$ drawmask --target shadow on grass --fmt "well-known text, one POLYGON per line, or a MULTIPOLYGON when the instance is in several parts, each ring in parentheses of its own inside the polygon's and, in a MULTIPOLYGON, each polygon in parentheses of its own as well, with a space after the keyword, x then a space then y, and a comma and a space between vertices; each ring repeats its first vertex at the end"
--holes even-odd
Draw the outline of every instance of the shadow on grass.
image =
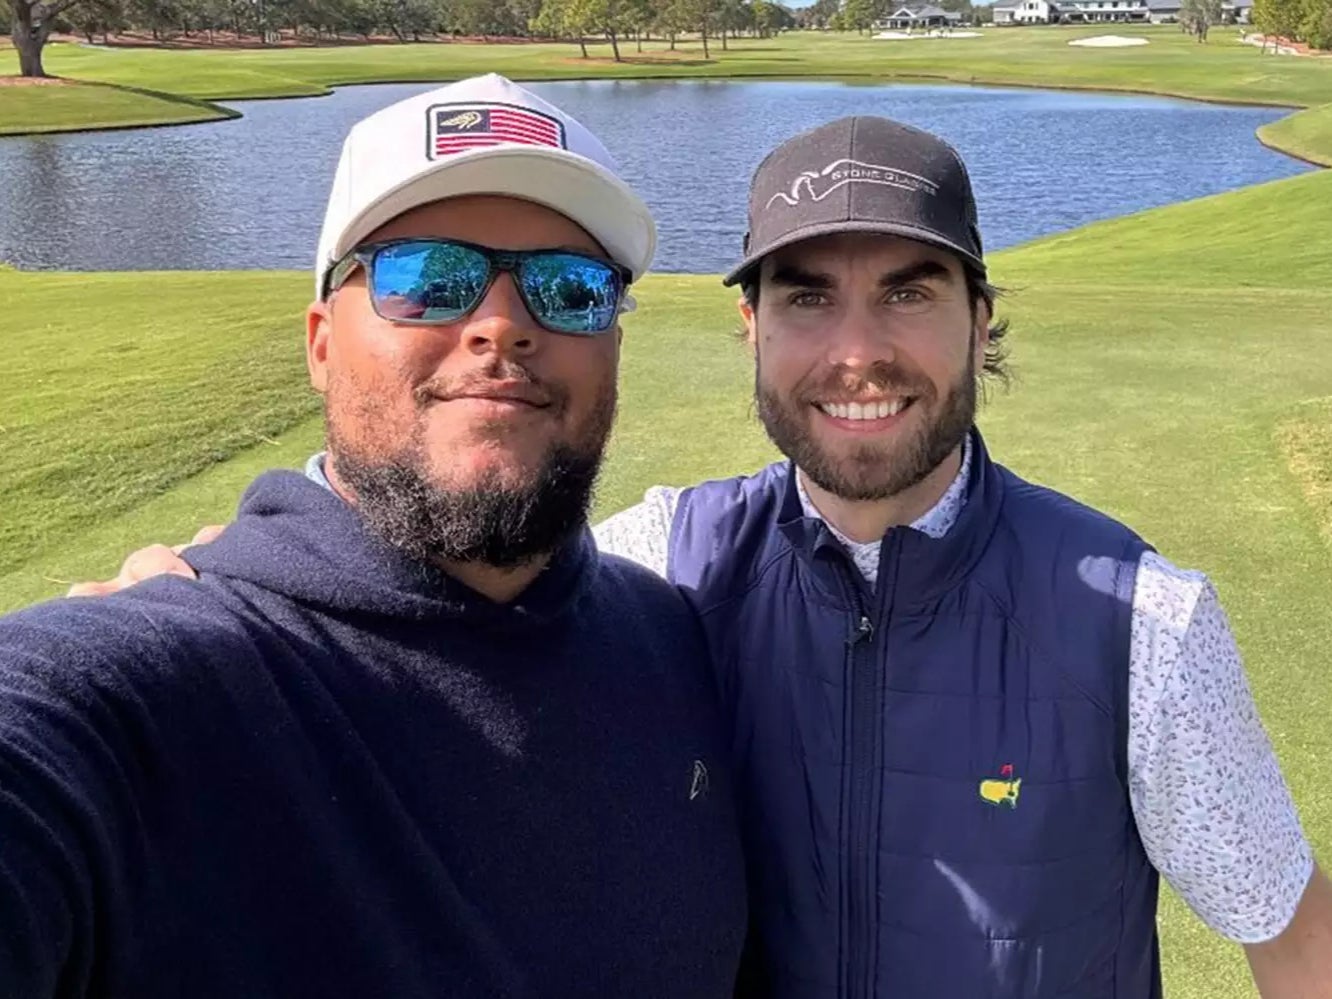
POLYGON ((97 82, 90 82, 83 85, 103 87, 122 91, 172 104, 209 111, 221 118, 234 119, 242 117, 240 112, 209 101, 182 95, 119 84, 113 84, 97 82))
POLYGON ((114 91, 129 94, 162 104, 188 109, 189 116, 179 119, 162 120, 161 111, 154 115, 150 105, 145 105, 141 117, 130 117, 116 121, 98 121, 95 117, 77 124, 63 122, 39 124, 34 123, 21 126, 0 126, 0 137, 94 131, 110 131, 190 125, 242 118, 241 112, 202 99, 126 85, 92 80, 56 78, 69 85, 62 91, 114 91))
POLYGON ((671 56, 667 53, 656 55, 634 53, 630 55, 623 55, 618 64, 612 57, 592 56, 587 58, 575 57, 562 59, 563 64, 579 67, 593 67, 625 65, 659 67, 665 69, 680 67, 690 67, 711 66, 717 64, 715 59, 691 58, 679 58, 671 56))

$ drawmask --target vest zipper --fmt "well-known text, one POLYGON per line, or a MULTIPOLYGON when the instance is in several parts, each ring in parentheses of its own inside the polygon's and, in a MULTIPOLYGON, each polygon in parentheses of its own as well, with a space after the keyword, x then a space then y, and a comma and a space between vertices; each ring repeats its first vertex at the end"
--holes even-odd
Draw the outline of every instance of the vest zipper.
POLYGON ((877 919, 873 907, 877 895, 872 874, 876 867, 872 862, 874 778, 874 751, 879 720, 876 695, 877 681, 873 642, 875 626, 867 611, 859 581, 848 576, 856 617, 852 633, 848 639, 851 699, 849 761, 848 848, 844 871, 844 889, 847 893, 847 940, 844 947, 846 995, 855 999, 868 999, 872 994, 873 958, 872 933, 877 919))

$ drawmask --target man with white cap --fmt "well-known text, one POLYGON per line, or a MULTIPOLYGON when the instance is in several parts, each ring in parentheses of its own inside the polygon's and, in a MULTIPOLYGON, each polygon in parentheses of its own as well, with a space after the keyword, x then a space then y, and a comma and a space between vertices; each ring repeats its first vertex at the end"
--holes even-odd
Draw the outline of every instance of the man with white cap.
POLYGON ((59 600, 0 619, 0 996, 266 997, 321 996, 729 996, 745 924, 743 872, 703 639, 677 593, 642 569, 597 553, 585 525, 586 506, 615 410, 620 310, 654 253, 653 221, 594 136, 548 103, 493 75, 398 103, 358 124, 347 140, 330 197, 305 331, 310 381, 325 399, 328 450, 302 474, 270 471, 252 483, 227 534, 191 558, 197 585, 169 575, 99 601, 59 600))

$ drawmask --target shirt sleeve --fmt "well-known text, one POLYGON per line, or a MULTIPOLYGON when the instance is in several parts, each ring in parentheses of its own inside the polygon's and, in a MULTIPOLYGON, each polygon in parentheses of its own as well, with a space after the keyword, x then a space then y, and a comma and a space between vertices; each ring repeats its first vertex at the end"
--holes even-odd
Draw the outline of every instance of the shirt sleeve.
POLYGON ((599 550, 628 559, 665 578, 668 571, 669 551, 672 523, 681 492, 679 488, 655 486, 647 490, 642 502, 610 517, 595 527, 593 531, 599 550))
POLYGON ((1234 639, 1214 588, 1201 573, 1183 571, 1151 552, 1141 562, 1134 594, 1129 683, 1130 716, 1128 758, 1131 806, 1147 855, 1171 886, 1211 929, 1239 943, 1255 943, 1274 938, 1288 925, 1312 873, 1313 857, 1271 744, 1259 718, 1234 639))

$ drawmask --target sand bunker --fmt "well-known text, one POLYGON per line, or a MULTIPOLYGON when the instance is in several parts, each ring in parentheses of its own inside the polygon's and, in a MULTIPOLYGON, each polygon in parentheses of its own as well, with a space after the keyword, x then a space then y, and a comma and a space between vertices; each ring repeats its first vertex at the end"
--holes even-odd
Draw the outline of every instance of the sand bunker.
POLYGON ((877 40, 909 40, 925 38, 965 38, 980 37, 982 33, 971 31, 940 31, 936 29, 932 29, 926 32, 916 33, 910 33, 898 31, 884 31, 872 37, 877 40))
POLYGON ((1241 35, 1240 41, 1245 44, 1261 46, 1265 49, 1270 48, 1278 54, 1283 55, 1310 55, 1309 51, 1303 51, 1288 44, 1283 44, 1274 37, 1270 38, 1259 33, 1241 35))
POLYGON ((1068 44, 1072 46, 1091 47, 1121 47, 1147 45, 1149 40, 1138 37, 1129 37, 1114 35, 1102 35, 1069 41, 1068 44))

